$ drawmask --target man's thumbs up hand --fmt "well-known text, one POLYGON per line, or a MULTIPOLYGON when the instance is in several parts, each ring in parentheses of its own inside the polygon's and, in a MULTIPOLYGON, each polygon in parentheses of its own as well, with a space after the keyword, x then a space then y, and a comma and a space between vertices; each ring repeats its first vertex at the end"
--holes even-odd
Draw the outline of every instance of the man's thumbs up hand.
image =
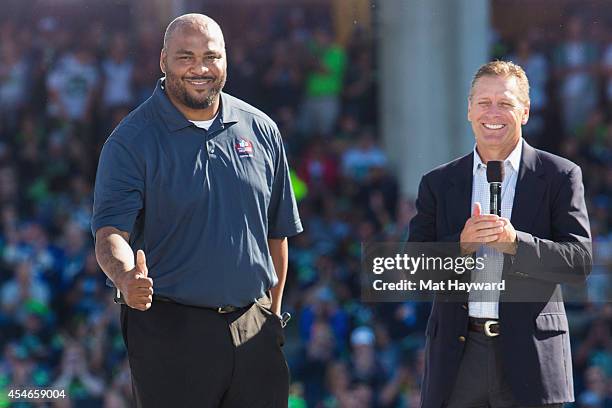
POLYGON ((143 250, 138 250, 136 256, 136 268, 138 272, 142 274, 143 277, 148 277, 148 269, 146 265, 146 259, 145 254, 143 250))
POLYGON ((121 292, 126 304, 131 307, 142 311, 146 311, 151 307, 153 291, 153 280, 148 277, 148 269, 146 263, 146 257, 144 251, 138 249, 136 256, 136 266, 131 270, 126 272, 116 284, 118 288, 121 292))

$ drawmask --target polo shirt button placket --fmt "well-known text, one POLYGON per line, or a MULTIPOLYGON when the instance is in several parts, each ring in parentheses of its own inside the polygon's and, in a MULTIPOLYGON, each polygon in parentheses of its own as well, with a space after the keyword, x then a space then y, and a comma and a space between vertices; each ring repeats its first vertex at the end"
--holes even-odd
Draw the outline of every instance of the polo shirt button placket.
POLYGON ((214 158, 215 149, 215 145, 214 142, 210 141, 206 141, 205 144, 209 159, 210 158, 214 158))

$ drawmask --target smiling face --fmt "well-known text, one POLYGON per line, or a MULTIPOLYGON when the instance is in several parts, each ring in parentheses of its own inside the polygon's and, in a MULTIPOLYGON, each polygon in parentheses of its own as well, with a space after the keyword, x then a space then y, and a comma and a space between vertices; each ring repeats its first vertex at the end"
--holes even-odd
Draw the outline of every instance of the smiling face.
POLYGON ((165 84, 167 94, 177 108, 183 112, 188 119, 196 120, 209 119, 215 115, 219 106, 219 95, 225 84, 227 66, 224 42, 220 28, 213 24, 199 24, 195 22, 177 27, 170 35, 161 54, 160 66, 166 77, 165 84))
POLYGON ((522 134, 521 126, 527 123, 529 115, 529 104, 525 97, 521 98, 521 94, 516 76, 507 76, 487 75, 477 79, 468 102, 468 119, 471 123, 475 137, 478 151, 483 161, 494 160, 505 160, 519 142, 522 134))

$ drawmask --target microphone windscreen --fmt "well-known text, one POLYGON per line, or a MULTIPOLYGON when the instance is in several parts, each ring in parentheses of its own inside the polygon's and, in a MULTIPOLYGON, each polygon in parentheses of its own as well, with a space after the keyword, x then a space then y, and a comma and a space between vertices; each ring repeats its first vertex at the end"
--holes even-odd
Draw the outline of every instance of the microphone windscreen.
POLYGON ((487 164, 486 171, 487 179, 488 183, 502 183, 504 176, 504 169, 502 161, 488 161, 487 164))

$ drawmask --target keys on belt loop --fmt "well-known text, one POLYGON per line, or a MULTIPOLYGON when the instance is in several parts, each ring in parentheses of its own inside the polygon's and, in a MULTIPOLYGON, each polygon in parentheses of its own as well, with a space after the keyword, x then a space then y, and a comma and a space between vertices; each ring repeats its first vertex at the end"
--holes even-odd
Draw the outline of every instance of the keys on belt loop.
POLYGON ((292 317, 290 313, 288 312, 283 312, 280 318, 280 320, 282 328, 285 328, 288 322, 291 318, 292 317))

